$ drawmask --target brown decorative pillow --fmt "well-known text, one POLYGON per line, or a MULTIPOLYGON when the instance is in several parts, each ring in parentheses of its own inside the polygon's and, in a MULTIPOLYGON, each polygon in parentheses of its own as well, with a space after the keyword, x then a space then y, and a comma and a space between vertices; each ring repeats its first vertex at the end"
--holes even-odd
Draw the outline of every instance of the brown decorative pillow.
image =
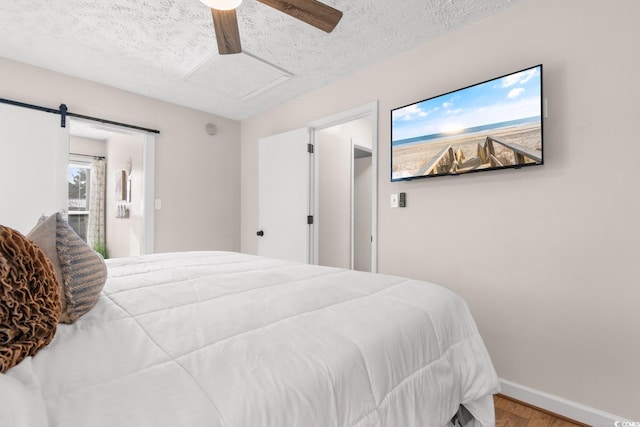
POLYGON ((16 230, 0 225, 0 302, 0 372, 4 372, 16 365, 28 356, 32 356, 40 349, 49 344, 55 334, 61 311, 59 288, 51 263, 40 248, 16 230))
POLYGON ((46 252, 57 271, 57 275, 61 278, 62 312, 59 322, 66 323, 73 323, 81 316, 88 312, 97 302, 106 281, 107 273, 106 266, 103 258, 82 240, 69 225, 60 212, 47 218, 42 218, 28 236, 46 252))

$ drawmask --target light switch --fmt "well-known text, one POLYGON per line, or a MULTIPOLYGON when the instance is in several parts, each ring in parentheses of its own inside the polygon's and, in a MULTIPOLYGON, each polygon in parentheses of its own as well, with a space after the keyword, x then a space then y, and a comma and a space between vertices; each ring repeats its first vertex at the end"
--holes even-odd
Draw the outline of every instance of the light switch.
POLYGON ((390 201, 390 206, 393 208, 397 208, 399 205, 399 197, 397 193, 395 194, 391 194, 390 201))
POLYGON ((155 210, 161 210, 162 208, 162 203, 161 199, 155 199, 155 210))

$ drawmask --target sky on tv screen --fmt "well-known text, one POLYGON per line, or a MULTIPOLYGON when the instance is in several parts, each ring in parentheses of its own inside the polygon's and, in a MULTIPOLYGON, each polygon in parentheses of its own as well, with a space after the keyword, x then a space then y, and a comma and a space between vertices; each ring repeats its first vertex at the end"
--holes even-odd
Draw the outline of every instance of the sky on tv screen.
POLYGON ((541 111, 541 80, 540 65, 532 68, 460 90, 403 107, 392 111, 392 143, 430 135, 459 133, 472 128, 531 118, 539 118, 541 111))

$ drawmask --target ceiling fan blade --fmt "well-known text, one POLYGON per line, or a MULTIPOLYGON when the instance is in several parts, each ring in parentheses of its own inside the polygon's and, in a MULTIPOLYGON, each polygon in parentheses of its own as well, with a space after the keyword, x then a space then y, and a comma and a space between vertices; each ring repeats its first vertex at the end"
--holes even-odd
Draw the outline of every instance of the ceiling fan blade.
POLYGON ((340 11, 315 0, 258 0, 259 2, 272 7, 302 21, 328 33, 334 29, 344 14, 340 11))
POLYGON ((229 54, 241 53, 241 44, 236 13, 235 9, 229 10, 223 10, 211 9, 219 53, 222 55, 229 54))

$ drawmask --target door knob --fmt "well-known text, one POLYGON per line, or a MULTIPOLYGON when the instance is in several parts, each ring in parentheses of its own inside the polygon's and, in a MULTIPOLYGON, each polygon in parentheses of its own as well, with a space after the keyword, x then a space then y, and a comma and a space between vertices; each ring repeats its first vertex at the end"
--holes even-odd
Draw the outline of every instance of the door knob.
POLYGON ((262 230, 258 230, 260 231, 257 231, 256 235, 261 237, 264 236, 264 232, 262 230))

